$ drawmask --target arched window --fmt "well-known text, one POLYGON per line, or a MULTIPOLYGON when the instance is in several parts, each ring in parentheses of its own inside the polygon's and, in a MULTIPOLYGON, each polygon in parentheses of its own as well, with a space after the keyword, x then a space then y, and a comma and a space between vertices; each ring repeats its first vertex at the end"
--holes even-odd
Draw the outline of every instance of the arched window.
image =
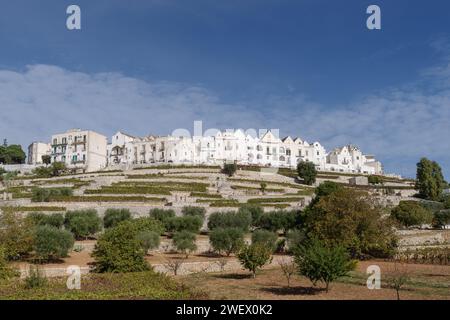
POLYGON ((279 159, 279 161, 283 161, 284 162, 285 161, 285 157, 284 156, 280 156, 279 159))

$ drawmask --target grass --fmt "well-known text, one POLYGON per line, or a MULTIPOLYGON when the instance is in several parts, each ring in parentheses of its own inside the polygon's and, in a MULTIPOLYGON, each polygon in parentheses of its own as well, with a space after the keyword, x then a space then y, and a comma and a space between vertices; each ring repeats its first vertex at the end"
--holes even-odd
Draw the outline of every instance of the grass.
POLYGON ((141 194, 150 194, 167 195, 171 195, 170 190, 162 188, 141 187, 137 186, 120 187, 116 187, 102 186, 101 189, 88 189, 84 191, 84 194, 141 194))
POLYGON ((213 194, 202 192, 191 192, 190 195, 191 197, 202 198, 208 198, 219 199, 223 198, 221 194, 213 194))
POLYGON ((141 175, 135 174, 137 175, 127 175, 128 180, 129 179, 171 179, 176 180, 174 179, 187 180, 205 180, 209 177, 195 176, 178 176, 162 174, 149 174, 141 175))
POLYGON ((216 166, 196 165, 153 165, 155 166, 150 166, 135 168, 132 169, 135 170, 139 170, 158 169, 191 169, 189 168, 196 169, 203 169, 201 168, 210 169, 220 169, 220 166, 216 166))
MULTIPOLYGON (((261 190, 261 187, 254 187, 238 185, 231 185, 231 188, 237 190, 261 190)), ((265 188, 265 192, 278 192, 282 193, 286 190, 283 189, 277 188, 265 188)))
MULTIPOLYGON (((396 296, 395 291, 386 284, 383 277, 389 275, 389 272, 384 272, 382 278, 382 288, 378 290, 368 290, 366 283, 368 275, 364 272, 367 264, 377 264, 376 260, 359 267, 357 271, 350 272, 349 276, 340 278, 331 284, 330 292, 325 292, 323 283, 318 283, 318 287, 314 287, 309 280, 296 274, 291 278, 291 287, 287 288, 287 282, 278 266, 265 269, 258 272, 256 279, 252 278, 247 271, 239 271, 219 273, 209 273, 193 274, 180 277, 184 284, 193 287, 200 287, 209 294, 211 299, 227 299, 242 300, 253 299, 276 300, 305 300, 342 299, 349 300, 372 299, 395 300, 396 296)), ((411 275, 410 280, 400 294, 402 300, 407 299, 450 299, 450 278, 437 270, 432 271, 422 268, 411 275)))
POLYGON ((167 200, 164 198, 156 197, 134 196, 52 196, 50 198, 50 202, 164 202, 167 200))
POLYGON ((206 192, 209 185, 208 183, 190 182, 181 182, 171 181, 157 182, 135 181, 123 181, 121 182, 113 183, 112 186, 115 187, 140 187, 138 188, 147 187, 156 189, 158 188, 162 190, 175 191, 179 191, 202 192, 206 192))
POLYGON ((205 299, 207 296, 203 293, 178 283, 167 276, 150 271, 145 272, 114 274, 89 274, 81 277, 81 290, 68 290, 66 284, 67 278, 50 278, 46 284, 38 288, 26 289, 23 280, 15 279, 8 281, 4 281, 0 283, 0 298, 10 300, 97 300, 120 299, 150 299, 154 300, 165 299, 205 299))
POLYGON ((248 199, 248 201, 247 202, 251 204, 260 203, 269 203, 296 202, 302 201, 305 198, 301 197, 282 197, 278 198, 256 198, 248 199))
POLYGON ((6 207, 0 207, 0 209, 4 212, 8 211, 11 212, 39 212, 46 211, 57 212, 66 211, 66 207, 48 206, 35 206, 31 207, 19 206, 10 207, 4 206, 6 207))
POLYGON ((229 181, 242 182, 246 182, 256 184, 265 183, 269 186, 270 185, 276 185, 283 186, 296 189, 303 189, 306 187, 304 186, 298 185, 290 183, 284 182, 278 182, 263 180, 248 179, 236 178, 228 178, 229 181))
POLYGON ((88 186, 94 181, 90 180, 83 180, 75 178, 66 178, 68 179, 63 179, 43 180, 36 180, 30 182, 33 183, 31 184, 43 186, 41 185, 63 184, 72 184, 74 189, 75 188, 79 188, 83 186, 88 186))

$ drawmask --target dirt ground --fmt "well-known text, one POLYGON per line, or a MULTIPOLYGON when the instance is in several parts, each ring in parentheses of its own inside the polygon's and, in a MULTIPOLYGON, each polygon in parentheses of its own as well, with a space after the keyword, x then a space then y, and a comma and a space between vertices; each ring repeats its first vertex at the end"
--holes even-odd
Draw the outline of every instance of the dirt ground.
MULTIPOLYGON (((321 300, 325 299, 354 300, 376 299, 387 300, 397 299, 395 290, 387 287, 386 281, 383 280, 383 275, 387 277, 395 268, 395 263, 380 261, 367 261, 359 263, 356 271, 351 273, 351 277, 345 277, 332 284, 328 293, 321 288, 312 288, 311 282, 307 279, 299 276, 294 276, 291 280, 291 287, 287 289, 287 282, 279 268, 273 268, 262 270, 255 279, 251 278, 248 272, 244 271, 226 273, 204 274, 196 274, 176 277, 182 282, 190 286, 201 288, 213 299, 237 299, 300 300, 321 300), (365 274, 367 266, 376 264, 381 268, 382 288, 378 290, 369 290, 366 285, 367 275, 365 274)), ((400 299, 431 299, 450 300, 450 266, 408 264, 396 267, 407 271, 410 277, 410 282, 400 293, 400 299)))

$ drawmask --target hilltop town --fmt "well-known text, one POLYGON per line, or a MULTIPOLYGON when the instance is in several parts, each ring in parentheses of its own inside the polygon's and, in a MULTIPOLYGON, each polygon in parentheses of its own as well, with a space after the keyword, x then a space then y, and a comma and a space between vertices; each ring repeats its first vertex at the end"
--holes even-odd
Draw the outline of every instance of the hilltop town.
POLYGON ((89 130, 73 129, 63 133, 52 135, 50 142, 33 142, 28 148, 28 171, 34 166, 43 164, 43 158, 48 158, 50 162, 63 162, 69 167, 85 172, 90 172, 102 170, 106 168, 123 168, 141 165, 166 163, 200 165, 221 165, 225 163, 233 162, 242 165, 253 165, 286 168, 295 168, 300 161, 313 162, 318 171, 349 173, 372 174, 379 175, 383 174, 382 164, 372 155, 365 155, 357 146, 349 145, 336 148, 328 152, 319 142, 310 143, 300 138, 293 138, 289 136, 281 139, 269 130, 257 137, 253 137, 240 130, 230 131, 218 131, 215 135, 186 137, 182 136, 153 136, 139 137, 127 134, 120 131, 112 136, 109 144, 107 137, 94 131, 89 130))

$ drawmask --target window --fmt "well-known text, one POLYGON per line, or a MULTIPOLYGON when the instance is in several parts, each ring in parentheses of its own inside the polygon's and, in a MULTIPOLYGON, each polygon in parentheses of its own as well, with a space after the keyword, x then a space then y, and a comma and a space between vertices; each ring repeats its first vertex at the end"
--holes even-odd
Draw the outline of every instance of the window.
POLYGON ((67 143, 67 139, 65 138, 66 137, 62 138, 62 144, 66 144, 67 143))
POLYGON ((57 138, 53 139, 53 144, 56 145, 57 143, 57 139, 55 139, 57 138))

